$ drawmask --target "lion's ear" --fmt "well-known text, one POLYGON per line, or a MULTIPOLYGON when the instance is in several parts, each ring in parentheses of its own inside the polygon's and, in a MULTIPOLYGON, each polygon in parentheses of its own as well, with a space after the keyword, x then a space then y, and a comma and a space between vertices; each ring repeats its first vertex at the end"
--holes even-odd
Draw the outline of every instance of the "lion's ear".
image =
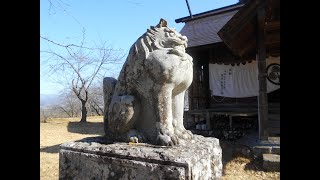
POLYGON ((163 27, 167 27, 167 21, 161 18, 159 24, 156 26, 160 28, 163 27))

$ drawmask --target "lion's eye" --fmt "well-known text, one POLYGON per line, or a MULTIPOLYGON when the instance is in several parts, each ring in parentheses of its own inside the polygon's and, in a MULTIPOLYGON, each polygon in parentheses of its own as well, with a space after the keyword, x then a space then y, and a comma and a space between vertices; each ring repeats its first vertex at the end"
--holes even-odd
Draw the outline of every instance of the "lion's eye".
POLYGON ((165 27, 164 32, 171 32, 171 29, 167 28, 166 29, 165 27))
POLYGON ((169 33, 170 37, 174 37, 175 35, 175 33, 171 32, 169 33))

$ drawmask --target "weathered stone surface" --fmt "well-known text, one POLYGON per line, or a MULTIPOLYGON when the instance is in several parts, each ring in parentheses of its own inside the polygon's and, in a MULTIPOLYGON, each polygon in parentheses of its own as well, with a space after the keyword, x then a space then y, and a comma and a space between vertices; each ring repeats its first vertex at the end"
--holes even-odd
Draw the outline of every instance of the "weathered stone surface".
POLYGON ((59 166, 60 172, 59 176, 61 180, 68 179, 121 179, 135 179, 139 180, 150 179, 199 179, 203 180, 216 179, 220 179, 222 172, 222 154, 218 139, 210 137, 209 138, 197 135, 194 135, 194 137, 186 146, 179 145, 170 147, 153 145, 141 143, 118 143, 104 144, 105 140, 101 138, 88 138, 78 142, 73 142, 65 143, 61 145, 59 166))
POLYGON ((268 141, 273 143, 277 145, 280 145, 280 137, 268 137, 268 141))
MULTIPOLYGON (((146 143, 170 146, 179 144, 181 139, 186 140, 190 140, 193 135, 190 131, 186 130, 183 124, 184 102, 184 96, 193 79, 193 58, 184 51, 187 46, 187 37, 183 36, 174 29, 167 27, 167 22, 162 18, 157 26, 151 26, 133 45, 119 75, 118 80, 114 86, 114 89, 109 87, 103 89, 109 89, 114 92, 104 92, 109 95, 112 94, 111 100, 105 97, 105 109, 109 109, 104 112, 105 120, 105 130, 106 136, 111 138, 116 141, 127 142, 131 140, 146 143)), ((110 86, 112 82, 105 85, 110 86)))
MULTIPOLYGON (((108 105, 110 104, 113 94, 115 86, 117 82, 118 81, 114 78, 112 77, 105 77, 103 80, 103 87, 104 105, 104 113, 107 114, 108 114, 108 105)), ((107 116, 104 116, 104 130, 105 132, 108 131, 108 123, 107 116)))
POLYGON ((269 154, 273 152, 271 152, 272 148, 271 146, 254 146, 253 148, 253 152, 255 156, 259 157, 260 159, 262 158, 262 154, 269 154))
POLYGON ((280 170, 280 155, 272 154, 263 154, 263 168, 267 171, 275 171, 279 172, 280 170))

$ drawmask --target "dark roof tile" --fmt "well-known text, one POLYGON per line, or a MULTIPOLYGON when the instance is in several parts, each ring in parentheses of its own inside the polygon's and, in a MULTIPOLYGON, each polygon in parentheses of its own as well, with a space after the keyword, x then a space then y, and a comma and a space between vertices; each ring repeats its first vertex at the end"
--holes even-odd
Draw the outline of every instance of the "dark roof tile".
POLYGON ((185 26, 184 26, 180 32, 183 35, 187 36, 188 40, 188 47, 192 47, 222 42, 221 38, 219 37, 217 33, 233 16, 238 10, 233 11, 222 14, 220 14, 213 16, 209 16, 204 18, 198 19, 191 21, 186 22, 185 26))

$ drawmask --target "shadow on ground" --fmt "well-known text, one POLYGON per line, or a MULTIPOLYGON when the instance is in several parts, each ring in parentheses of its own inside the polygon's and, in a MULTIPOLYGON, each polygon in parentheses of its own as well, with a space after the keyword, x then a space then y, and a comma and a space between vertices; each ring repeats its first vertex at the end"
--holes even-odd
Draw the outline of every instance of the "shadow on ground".
POLYGON ((67 126, 68 133, 69 132, 81 134, 91 134, 104 135, 103 124, 103 122, 85 122, 87 123, 79 122, 69 122, 67 126))
POLYGON ((60 145, 62 144, 56 144, 58 145, 43 147, 44 148, 40 148, 40 152, 53 153, 58 153, 60 149, 60 145))

